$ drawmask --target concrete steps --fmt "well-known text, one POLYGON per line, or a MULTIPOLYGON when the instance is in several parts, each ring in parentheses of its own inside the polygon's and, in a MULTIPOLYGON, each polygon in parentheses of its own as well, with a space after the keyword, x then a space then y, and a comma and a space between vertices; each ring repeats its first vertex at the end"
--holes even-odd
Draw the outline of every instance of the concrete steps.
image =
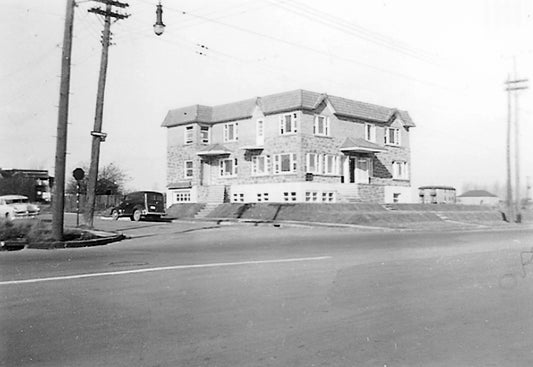
POLYGON ((218 208, 219 203, 207 203, 204 208, 199 211, 194 217, 195 219, 199 219, 207 217, 207 215, 211 213, 217 206, 218 208))
POLYGON ((208 189, 206 200, 207 203, 223 203, 224 201, 224 197, 225 187, 222 185, 218 185, 214 186, 210 186, 208 189))

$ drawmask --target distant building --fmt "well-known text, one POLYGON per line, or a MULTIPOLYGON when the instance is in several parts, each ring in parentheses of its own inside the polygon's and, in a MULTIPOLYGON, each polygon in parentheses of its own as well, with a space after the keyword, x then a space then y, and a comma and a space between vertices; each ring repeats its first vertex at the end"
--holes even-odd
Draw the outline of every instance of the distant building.
POLYGON ((447 186, 420 186, 419 189, 419 199, 421 203, 430 204, 452 204, 456 203, 456 192, 455 188, 447 186))
POLYGON ((484 190, 472 190, 464 193, 458 196, 457 199, 458 203, 466 205, 480 205, 495 206, 499 204, 499 198, 495 195, 484 190))
POLYGON ((0 169, 0 195, 8 195, 15 194, 27 196, 29 201, 36 202, 51 201, 51 188, 53 184, 53 178, 50 177, 47 170, 15 169, 0 169))
POLYGON ((183 202, 335 202, 376 202, 380 203, 411 202, 410 145, 410 129, 415 126, 408 113, 404 111, 309 91, 298 90, 211 107, 198 105, 169 110, 162 126, 167 128, 167 158, 168 204, 183 202))

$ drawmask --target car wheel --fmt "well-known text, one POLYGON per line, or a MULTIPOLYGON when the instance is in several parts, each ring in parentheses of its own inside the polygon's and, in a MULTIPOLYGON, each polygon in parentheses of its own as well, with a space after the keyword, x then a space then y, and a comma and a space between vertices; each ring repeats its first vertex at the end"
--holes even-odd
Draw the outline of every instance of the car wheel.
POLYGON ((111 215, 112 219, 114 220, 118 220, 119 216, 119 214, 117 210, 112 210, 111 215))
POLYGON ((139 209, 135 209, 132 215, 131 219, 134 221, 139 221, 141 218, 141 211, 139 209))

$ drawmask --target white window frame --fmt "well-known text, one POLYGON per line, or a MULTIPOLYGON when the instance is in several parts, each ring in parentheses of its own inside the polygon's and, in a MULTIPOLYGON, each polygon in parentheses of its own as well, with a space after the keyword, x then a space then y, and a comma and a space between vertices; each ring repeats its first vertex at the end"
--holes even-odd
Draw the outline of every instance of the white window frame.
POLYGON ((188 125, 184 127, 184 144, 189 145, 194 143, 194 134, 195 128, 194 130, 194 125, 188 125))
POLYGON ((228 158, 224 159, 220 159, 219 162, 219 177, 227 178, 228 177, 236 177, 238 172, 238 162, 237 158, 228 158), (227 173, 227 162, 231 162, 232 166, 231 168, 231 172, 227 173))
POLYGON ((386 129, 385 127, 385 144, 388 145, 400 146, 401 144, 401 136, 400 129, 398 128, 387 127, 386 129), (393 133, 393 140, 391 140, 390 136, 391 130, 393 133))
POLYGON ((376 142, 376 125, 368 123, 365 123, 365 140, 372 142, 376 142))
POLYGON ((408 162, 402 161, 393 161, 392 164, 392 171, 393 179, 398 180, 409 180, 409 166, 408 162))
POLYGON ((321 115, 315 115, 313 129, 313 134, 317 136, 330 136, 330 121, 329 117, 321 115), (320 128, 320 122, 321 118, 323 121, 323 131, 320 131, 319 126, 320 128))
POLYGON ((191 160, 188 160, 184 161, 184 177, 187 178, 192 178, 194 175, 194 162, 191 160), (186 166, 190 163, 190 167, 186 166))
POLYGON ((317 191, 306 191, 305 194, 305 201, 308 202, 318 202, 319 200, 319 192, 317 191))
POLYGON ((257 202, 268 202, 269 200, 269 193, 257 193, 257 202))
POLYGON ((233 193, 232 200, 232 202, 244 202, 244 193, 233 193))
POLYGON ((319 154, 315 153, 307 153, 306 156, 306 172, 316 174, 320 173, 319 166, 319 158, 320 158, 319 154), (313 166, 315 167, 311 167, 314 162, 313 166))
POLYGON ((291 192, 284 192, 283 195, 284 201, 297 201, 297 192, 293 192, 295 191, 291 192))
POLYGON ((326 175, 338 175, 339 173, 339 157, 336 155, 328 154, 324 154, 323 157, 324 164, 323 165, 323 174, 326 175), (331 158, 331 161, 328 159, 331 158))
POLYGON ((252 176, 262 176, 269 175, 270 171, 270 155, 257 155, 252 157, 252 173, 251 171, 252 176), (263 163, 264 170, 263 172, 259 172, 259 161, 261 160, 265 161, 263 163))
POLYGON ((275 154, 274 156, 273 173, 277 175, 288 174, 293 174, 297 172, 297 157, 296 153, 283 153, 279 154, 275 154), (289 156, 289 171, 282 171, 282 168, 283 156, 289 156))
POLYGON ((287 113, 289 114, 284 114, 280 116, 280 129, 279 131, 280 135, 292 135, 297 133, 298 131, 298 114, 296 113, 287 113), (287 117, 288 117, 290 121, 290 126, 287 122, 287 117))
POLYGON ((202 144, 206 144, 206 145, 210 144, 211 136, 211 128, 208 126, 200 126, 200 140, 202 144), (206 132, 206 138, 204 138, 203 133, 205 130, 206 132))
POLYGON ((191 200, 191 191, 189 190, 179 190, 174 192, 175 202, 190 202, 191 200))
POLYGON ((224 124, 224 142, 234 142, 238 141, 238 122, 231 122, 224 124), (234 127, 233 128, 233 136, 230 136, 230 126, 234 127))

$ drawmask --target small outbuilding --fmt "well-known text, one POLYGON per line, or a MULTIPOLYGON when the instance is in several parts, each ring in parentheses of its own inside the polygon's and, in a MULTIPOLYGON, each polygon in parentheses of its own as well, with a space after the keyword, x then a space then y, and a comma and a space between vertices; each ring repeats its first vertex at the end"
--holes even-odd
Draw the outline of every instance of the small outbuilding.
POLYGON ((457 197, 457 201, 459 204, 470 205, 476 205, 497 206, 500 200, 497 196, 487 191, 483 190, 471 190, 462 194, 457 197))
POLYGON ((419 197, 420 203, 427 204, 454 204, 456 201, 456 191, 454 187, 446 186, 420 186, 419 189, 419 197))

